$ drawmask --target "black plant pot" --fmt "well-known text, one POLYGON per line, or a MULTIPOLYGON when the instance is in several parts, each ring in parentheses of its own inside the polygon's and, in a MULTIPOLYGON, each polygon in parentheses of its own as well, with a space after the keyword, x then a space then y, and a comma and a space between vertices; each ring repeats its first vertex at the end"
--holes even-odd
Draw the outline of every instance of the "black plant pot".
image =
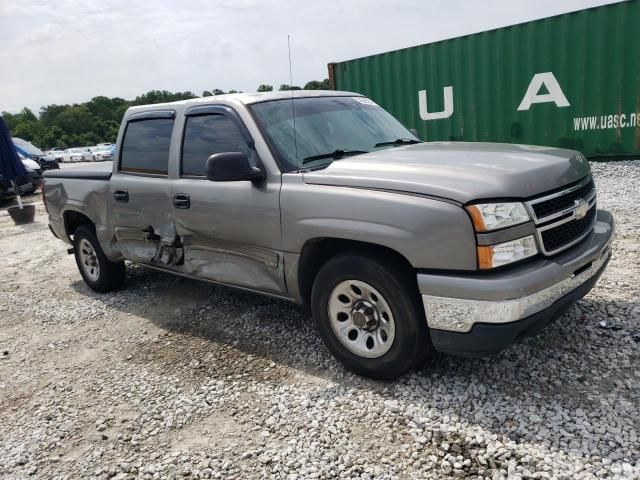
POLYGON ((9 214, 13 220, 16 225, 21 225, 31 223, 33 223, 35 215, 35 204, 28 204, 23 206, 22 210, 17 206, 9 207, 8 210, 9 214))

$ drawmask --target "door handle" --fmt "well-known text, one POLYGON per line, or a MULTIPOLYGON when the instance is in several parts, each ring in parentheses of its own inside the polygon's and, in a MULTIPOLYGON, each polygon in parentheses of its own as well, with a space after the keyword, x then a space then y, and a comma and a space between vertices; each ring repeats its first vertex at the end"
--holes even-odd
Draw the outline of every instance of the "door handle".
POLYGON ((129 201, 129 196, 128 191, 124 190, 119 190, 114 192, 114 200, 126 203, 129 201))
POLYGON ((174 205, 176 208, 185 209, 189 209, 190 207, 190 199, 189 195, 185 194, 176 194, 174 197, 174 205))

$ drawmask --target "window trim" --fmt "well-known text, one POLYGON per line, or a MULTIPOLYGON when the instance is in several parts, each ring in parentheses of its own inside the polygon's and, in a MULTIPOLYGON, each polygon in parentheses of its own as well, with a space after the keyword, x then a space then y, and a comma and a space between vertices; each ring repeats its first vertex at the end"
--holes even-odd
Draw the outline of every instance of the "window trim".
POLYGON ((141 177, 164 178, 169 178, 170 157, 170 153, 173 134, 173 130, 175 127, 175 110, 153 110, 155 111, 142 112, 133 115, 128 118, 122 138, 120 149, 118 149, 117 174, 136 176, 141 177), (169 149, 167 156, 167 173, 147 172, 140 172, 125 170, 122 169, 122 155, 124 151, 124 147, 127 134, 130 124, 148 120, 155 120, 158 119, 172 119, 172 130, 170 138, 169 149))
POLYGON ((149 110, 135 113, 129 116, 127 120, 128 122, 133 121, 152 119, 176 119, 176 110, 149 110))
POLYGON ((235 109, 229 106, 220 104, 212 105, 199 105, 188 108, 184 114, 185 119, 183 123, 183 127, 181 135, 179 163, 179 178, 193 180, 207 180, 206 175, 183 174, 183 167, 184 145, 186 133, 189 117, 205 116, 210 115, 220 115, 228 117, 239 128, 240 132, 247 144, 247 146, 255 152, 259 162, 261 161, 255 148, 255 142, 248 129, 243 121, 235 109))

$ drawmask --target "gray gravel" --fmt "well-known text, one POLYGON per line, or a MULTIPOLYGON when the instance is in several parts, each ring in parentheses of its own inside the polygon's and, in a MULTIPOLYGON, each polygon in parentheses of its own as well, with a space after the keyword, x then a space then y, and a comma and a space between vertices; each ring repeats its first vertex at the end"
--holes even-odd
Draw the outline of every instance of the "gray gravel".
POLYGON ((431 365, 391 383, 373 382, 347 373, 322 346, 304 309, 282 302, 131 266, 126 289, 113 294, 96 295, 83 284, 65 244, 51 237, 41 205, 35 225, 13 227, 4 208, 0 212, 0 276, 3 280, 0 313, 0 477, 5 478, 312 478, 640 478, 640 238, 640 160, 593 165, 601 206, 615 213, 619 228, 609 269, 594 290, 541 335, 489 359, 439 358, 431 365))

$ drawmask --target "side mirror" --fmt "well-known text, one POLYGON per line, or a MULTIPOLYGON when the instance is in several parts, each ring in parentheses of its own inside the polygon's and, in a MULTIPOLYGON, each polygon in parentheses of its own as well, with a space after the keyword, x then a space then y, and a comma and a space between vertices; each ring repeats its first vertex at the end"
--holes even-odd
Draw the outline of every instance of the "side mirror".
POLYGON ((417 129, 413 128, 410 128, 409 130, 414 136, 420 140, 422 140, 417 129))
POLYGON ((259 168, 251 165, 246 154, 242 152, 225 152, 211 155, 206 162, 206 175, 209 180, 218 182, 239 181, 259 181, 265 178, 265 173, 259 168))

